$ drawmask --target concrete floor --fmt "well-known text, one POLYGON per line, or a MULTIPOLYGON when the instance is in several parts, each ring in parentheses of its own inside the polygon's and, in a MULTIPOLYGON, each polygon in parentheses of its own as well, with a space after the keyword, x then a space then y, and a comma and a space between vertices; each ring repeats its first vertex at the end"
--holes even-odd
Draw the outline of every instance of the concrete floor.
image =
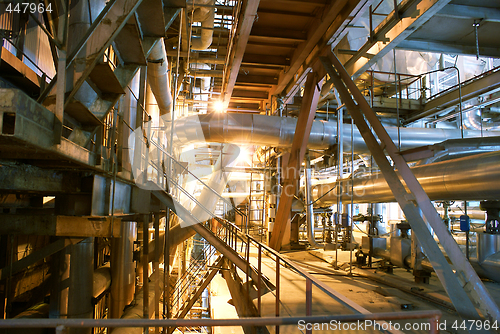
MULTIPOLYGON (((286 258, 296 262, 316 278, 330 287, 364 308, 373 313, 403 311, 401 305, 411 305, 411 310, 440 310, 442 314, 441 333, 466 333, 466 331, 453 329, 452 326, 455 321, 462 322, 455 312, 447 308, 408 293, 401 291, 393 286, 382 284, 354 274, 350 276, 346 271, 334 270, 330 263, 335 257, 335 251, 301 251, 281 254, 286 258), (442 323, 446 322, 446 326, 442 323)), ((280 292, 280 316, 296 316, 305 315, 305 279, 291 270, 281 267, 280 292)), ((443 301, 450 301, 435 275, 431 277, 429 284, 414 284, 411 272, 401 268, 395 268, 393 274, 377 273, 383 276, 387 276, 403 284, 420 289, 443 301)), ((313 301, 312 315, 352 314, 352 312, 313 285, 312 295, 313 301)), ((275 291, 271 291, 262 297, 262 316, 275 316, 275 291)), ((275 261, 263 255, 262 272, 269 278, 272 283, 276 284, 275 261)), ((500 300, 500 284, 485 282, 487 287, 495 300, 500 300)), ((305 333, 305 330, 299 330, 298 326, 282 326, 279 333, 305 333)), ((338 251, 338 263, 348 263, 350 256, 348 251, 338 251)), ((417 320, 403 320, 398 322, 403 330, 406 323, 416 324, 427 323, 427 318, 417 320)), ((350 332, 380 332, 369 327, 362 330, 350 330, 350 332)), ((401 331, 405 333, 423 333, 428 331, 411 329, 401 331)), ((253 265, 257 266, 257 252, 253 251, 251 261, 253 265)), ((333 330, 318 330, 313 333, 329 333, 333 330)), ((270 332, 275 333, 274 328, 269 327, 270 332)), ((257 305, 257 298, 253 301, 257 305)))

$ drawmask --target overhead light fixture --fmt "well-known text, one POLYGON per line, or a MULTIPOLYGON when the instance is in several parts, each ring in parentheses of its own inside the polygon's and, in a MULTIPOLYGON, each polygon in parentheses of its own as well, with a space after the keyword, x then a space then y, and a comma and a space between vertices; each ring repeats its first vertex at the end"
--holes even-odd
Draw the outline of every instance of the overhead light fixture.
POLYGON ((218 100, 214 102, 214 108, 215 112, 220 113, 226 112, 225 111, 224 102, 220 100, 218 100))

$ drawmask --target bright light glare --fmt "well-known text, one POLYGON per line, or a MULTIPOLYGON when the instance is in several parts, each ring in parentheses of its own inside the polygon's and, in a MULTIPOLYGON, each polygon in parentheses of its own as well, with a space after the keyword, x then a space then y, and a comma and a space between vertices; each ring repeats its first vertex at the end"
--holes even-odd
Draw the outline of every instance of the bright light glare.
POLYGON ((214 110, 219 113, 225 112, 224 111, 224 103, 221 101, 218 101, 214 102, 214 110))
POLYGON ((239 155, 236 160, 239 163, 245 163, 249 166, 252 166, 252 157, 253 153, 251 149, 249 147, 245 146, 240 146, 240 151, 239 155))

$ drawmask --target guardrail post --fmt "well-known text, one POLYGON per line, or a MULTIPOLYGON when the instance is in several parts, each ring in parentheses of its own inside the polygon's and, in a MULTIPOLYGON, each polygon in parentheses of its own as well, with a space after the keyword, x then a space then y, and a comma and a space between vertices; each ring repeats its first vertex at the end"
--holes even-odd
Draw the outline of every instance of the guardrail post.
POLYGON ((429 319, 431 327, 430 332, 430 334, 435 334, 439 333, 439 331, 438 322, 440 318, 439 316, 436 316, 429 319))
POLYGON ((60 325, 56 327, 55 332, 57 334, 65 334, 67 333, 67 329, 64 325, 60 325))
MULTIPOLYGON (((280 317, 280 309, 279 305, 280 301, 280 259, 277 255, 276 258, 276 294, 275 313, 276 317, 280 317)), ((279 325, 276 325, 276 329, 275 334, 279 334, 279 325)))
MULTIPOLYGON (((306 316, 311 316, 312 314, 312 282, 310 279, 306 278, 306 316)), ((308 334, 312 333, 312 331, 311 329, 307 329, 306 332, 308 334)))
MULTIPOLYGON (((250 239, 248 235, 247 236, 246 257, 246 261, 247 265, 246 270, 246 280, 247 284, 246 288, 248 297, 250 293, 250 284, 249 280, 250 270, 250 239)), ((241 243, 243 247, 243 239, 241 243)))

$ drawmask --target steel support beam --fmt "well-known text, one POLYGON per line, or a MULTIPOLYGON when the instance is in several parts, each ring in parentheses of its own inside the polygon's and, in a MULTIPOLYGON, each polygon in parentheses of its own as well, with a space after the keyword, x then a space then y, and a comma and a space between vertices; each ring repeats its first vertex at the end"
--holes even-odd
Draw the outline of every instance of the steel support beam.
MULTIPOLYGON (((298 65, 298 69, 293 77, 288 77, 284 75, 280 78, 280 83, 271 95, 281 94, 284 98, 284 103, 287 104, 297 93, 301 85, 303 84, 311 66, 317 61, 318 56, 324 56, 344 38, 348 32, 348 28, 357 22, 357 21, 375 0, 365 0, 361 1, 348 1, 346 5, 342 8, 329 28, 327 33, 324 33, 325 37, 330 36, 329 40, 324 39, 315 46, 310 54, 298 65), (284 89, 280 88, 283 85, 284 89)), ((302 50, 298 48, 291 60, 290 68, 294 68, 296 62, 303 58, 297 55, 302 54, 302 50)), ((287 69, 287 73, 290 73, 291 69, 287 69)))
POLYGON ((48 256, 54 254, 68 246, 79 242, 83 239, 74 239, 62 238, 40 249, 25 257, 18 261, 13 262, 12 264, 0 269, 0 280, 4 280, 10 275, 17 273, 29 266, 32 265, 48 256))
POLYGON ((68 237, 120 237, 121 218, 114 217, 113 228, 111 228, 111 217, 91 217, 69 216, 39 215, 3 214, 0 217, 0 235, 6 234, 27 235, 42 235, 68 237))
POLYGON ((329 59, 321 58, 342 99, 349 111, 380 169, 411 226, 413 232, 417 237, 441 282, 458 312, 463 318, 474 319, 480 318, 475 307, 477 306, 485 318, 493 321, 500 318, 500 311, 497 305, 490 295, 443 222, 429 198, 407 164, 383 126, 335 55, 331 54, 329 59), (456 275, 429 231, 428 227, 420 212, 421 212, 438 237, 441 244, 455 267, 456 275), (408 192, 386 157, 385 148, 410 192, 408 192), (380 141, 380 145, 365 120, 366 117, 380 141), (351 99, 352 93, 358 104, 351 99), (331 63, 336 67, 336 72, 331 63))
POLYGON ((42 169, 31 165, 19 164, 20 163, 13 164, 3 163, 0 172, 0 190, 7 192, 19 192, 42 193, 50 194, 65 193, 78 193, 81 187, 81 177, 79 173, 52 170, 50 169, 42 169))
POLYGON ((293 199, 297 189, 297 184, 300 174, 301 163, 304 159, 306 149, 315 115, 320 93, 319 82, 320 81, 316 72, 310 72, 307 77, 301 108, 298 119, 292 144, 290 157, 287 164, 283 164, 284 170, 283 191, 281 192, 276 218, 269 246, 276 250, 280 249, 289 217, 293 199))
POLYGON ((257 14, 257 10, 260 0, 250 0, 245 2, 244 1, 243 18, 238 28, 236 45, 234 46, 234 50, 228 64, 229 72, 224 79, 226 80, 226 87, 223 86, 223 98, 226 109, 229 104, 230 99, 239 73, 239 71, 245 51, 250 33, 257 14))
POLYGON ((335 32, 342 22, 338 22, 338 17, 346 5, 349 6, 355 6, 360 0, 346 1, 348 0, 332 1, 326 8, 317 15, 312 25, 309 29, 307 40, 298 45, 291 59, 291 66, 285 70, 281 71, 277 85, 272 91, 270 95, 277 95, 282 93, 296 74, 302 67, 305 69, 304 64, 315 48, 321 49, 335 32))
MULTIPOLYGON (((417 51, 431 52, 464 55, 476 55, 477 51, 475 44, 465 45, 459 43, 436 41, 438 40, 420 39, 412 39, 410 38, 398 44, 397 49, 401 49, 417 51)), ((492 46, 488 47, 489 46, 479 45, 479 52, 481 56, 500 58, 500 48, 492 46)))
POLYGON ((373 38, 368 40, 358 51, 355 55, 348 60, 344 65, 348 73, 354 78, 356 78, 363 73, 417 29, 450 2, 450 0, 407 0, 401 2, 398 7, 398 12, 392 11, 386 19, 377 27, 373 31, 373 38), (374 55, 367 58, 367 54, 374 55))
POLYGON ((480 19, 484 22, 493 22, 500 23, 500 9, 496 8, 477 6, 471 6, 456 4, 448 4, 441 10, 435 16, 447 17, 457 19, 480 19))

